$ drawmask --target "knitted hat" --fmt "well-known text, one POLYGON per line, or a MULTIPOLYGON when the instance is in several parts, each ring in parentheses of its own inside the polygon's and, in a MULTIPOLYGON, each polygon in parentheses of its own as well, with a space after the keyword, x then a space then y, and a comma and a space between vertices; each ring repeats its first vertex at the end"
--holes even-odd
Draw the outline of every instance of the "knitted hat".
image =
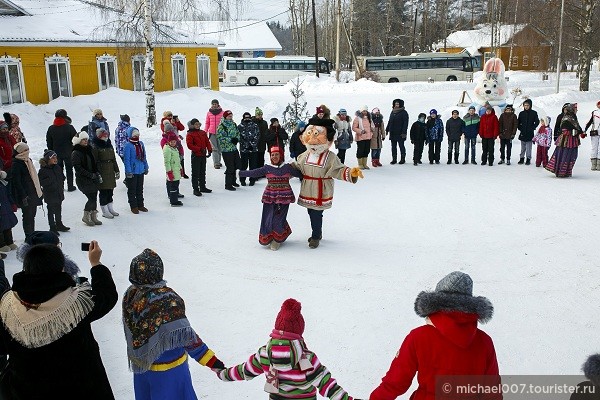
POLYGON ((316 114, 324 113, 324 109, 320 106, 316 108, 316 114))
POLYGON ((436 109, 432 109, 429 111, 429 115, 433 114, 437 115, 437 111, 436 109))
POLYGON ((87 140, 89 139, 89 135, 85 131, 81 131, 78 135, 72 138, 72 144, 74 145, 78 145, 83 140, 87 140))
POLYGON ((394 99, 392 103, 392 106, 393 108, 396 103, 400 103, 399 104, 400 107, 404 107, 404 101, 401 99, 394 99))
POLYGON ((369 106, 365 105, 361 107, 360 110, 361 112, 366 111, 368 111, 368 107, 369 106))
POLYGON ((459 111, 455 109, 456 110, 452 110, 451 114, 455 114, 458 115, 459 113, 459 111))
POLYGON ((477 314, 480 322, 484 323, 490 320, 493 314, 493 307, 490 301, 484 297, 475 297, 472 295, 473 291, 473 282, 471 278, 468 274, 458 271, 454 271, 440 280, 436 286, 435 291, 431 292, 424 291, 420 293, 415 301, 415 312, 422 317, 426 317, 432 314, 440 312, 460 312, 472 314, 477 314))
POLYGON ((188 129, 193 129, 195 124, 198 123, 201 125, 200 121, 196 118, 192 118, 188 123, 188 129))
POLYGON ((228 118, 226 117, 231 116, 233 115, 232 111, 228 110, 226 110, 223 114, 223 118, 228 118))
POLYGON ((271 148, 270 146, 269 153, 273 154, 271 153, 280 153, 281 155, 281 148, 278 146, 272 146, 271 148))
POLYGON ((138 129, 137 128, 133 128, 135 129, 132 129, 131 133, 131 137, 139 137, 140 135, 140 133, 138 129))
POLYGON ((29 146, 25 143, 24 142, 20 142, 16 144, 15 143, 14 150, 19 154, 29 150, 29 146))
POLYGON ((305 325, 304 319, 301 313, 301 304, 294 299, 291 298, 284 301, 278 314, 275 323, 275 330, 302 335, 304 331, 305 325))
POLYGON ((164 121, 163 126, 164 131, 165 133, 170 132, 177 132, 177 129, 168 121, 164 121))
POLYGON ((263 111, 258 107, 256 107, 255 110, 255 116, 260 116, 258 115, 262 116, 263 115, 263 111))
POLYGON ((243 115, 242 119, 243 117, 243 119, 250 118, 253 116, 248 112, 244 112, 243 115))
POLYGON ((276 118, 274 117, 270 119, 270 123, 273 124, 274 122, 278 122, 280 121, 276 118))
POLYGON ((126 114, 122 114, 124 115, 120 115, 120 119, 123 121, 128 122, 130 122, 130 117, 126 114))
POLYGON ((53 157, 57 157, 57 153, 52 150, 46 150, 43 154, 43 158, 47 161, 51 158, 53 157))
POLYGON ((97 128, 96 131, 96 137, 100 139, 104 139, 109 137, 109 133, 106 129, 102 128, 97 128))
POLYGON ((300 130, 301 129, 305 128, 306 127, 306 123, 303 121, 298 121, 296 125, 296 129, 300 130))
POLYGON ((215 104, 219 105, 219 101, 217 99, 213 99, 212 101, 211 99, 211 104, 215 104))
POLYGON ((169 133, 168 133, 166 138, 167 140, 167 142, 173 141, 173 140, 177 141, 178 137, 176 133, 171 132, 169 133))
POLYGON ((94 116, 99 114, 103 114, 102 110, 98 108, 99 109, 95 109, 94 108, 93 113, 94 116))
POLYGON ((339 114, 347 114, 347 110, 343 108, 340 108, 339 112, 338 110, 339 114))
POLYGON ((150 249, 146 248, 142 253, 133 258, 130 265, 129 280, 133 285, 153 285, 163 281, 164 266, 162 260, 159 255, 150 249))
POLYGON ((173 115, 172 111, 164 111, 163 113, 163 117, 168 117, 173 115))
POLYGON ((67 116, 67 111, 63 109, 57 109, 55 113, 55 118, 66 118, 67 116))
POLYGON ((472 110, 470 109, 475 110, 476 110, 475 106, 474 105, 470 105, 472 106, 469 106, 468 110, 472 110))

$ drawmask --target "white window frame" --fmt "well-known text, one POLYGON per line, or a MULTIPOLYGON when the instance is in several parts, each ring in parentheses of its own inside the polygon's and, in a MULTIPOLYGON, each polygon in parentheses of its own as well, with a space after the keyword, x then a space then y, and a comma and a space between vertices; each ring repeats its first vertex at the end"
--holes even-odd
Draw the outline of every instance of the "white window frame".
POLYGON ((186 56, 182 54, 178 53, 171 56, 172 80, 172 85, 173 90, 180 89, 184 89, 188 87, 187 74, 187 63, 186 56), (176 73, 175 68, 173 68, 176 61, 177 61, 179 65, 179 61, 183 61, 183 76, 184 84, 182 88, 179 84, 179 79, 176 86, 176 73))
POLYGON ((513 56, 511 63, 511 67, 518 67, 519 65, 519 57, 517 56, 513 56))
POLYGON ((524 67, 528 67, 529 65, 529 57, 528 55, 524 55, 522 58, 522 66, 524 67))
POLYGON ((202 55, 197 56, 197 67, 198 87, 211 89, 211 76, 210 57, 204 54, 200 54, 202 55), (206 65, 207 68, 206 81, 203 86, 201 83, 201 66, 206 65))
POLYGON ((532 66, 535 68, 539 68, 540 66, 540 56, 533 56, 532 59, 532 66))
POLYGON ((104 54, 104 55, 97 57, 97 65, 98 79, 99 91, 105 90, 111 87, 119 87, 118 71, 117 66, 117 57, 108 54, 104 54), (113 63, 114 85, 110 85, 108 71, 109 65, 108 63, 113 63), (102 75, 104 72, 106 75, 106 80, 107 86, 105 87, 102 86, 102 75))
POLYGON ((136 91, 145 91, 145 67, 146 58, 144 55, 138 54, 139 55, 134 55, 132 58, 132 70, 133 86, 133 90, 136 91), (141 69, 141 88, 136 88, 136 72, 135 63, 139 61, 144 68, 141 69))
POLYGON ((8 72, 8 67, 12 65, 16 65, 17 67, 20 88, 21 90, 21 101, 17 103, 22 103, 26 101, 26 95, 24 82, 23 75, 22 63, 20 58, 16 58, 8 56, 0 56, 0 73, 4 73, 6 78, 7 86, 8 99, 8 103, 2 103, 0 98, 0 105, 10 104, 14 104, 12 98, 12 94, 11 85, 8 72))
MULTIPOLYGON (((50 64, 66 64, 67 87, 62 89, 68 89, 68 97, 72 97, 73 95, 71 74, 70 67, 70 62, 69 57, 64 57, 57 54, 45 58, 45 63, 47 83, 49 98, 50 101, 55 99, 52 95, 52 90, 50 76, 50 64)), ((60 76, 59 78, 59 85, 60 83, 60 76)), ((59 97, 63 95, 60 93, 59 97)), ((61 89, 59 86, 59 92, 61 89)))

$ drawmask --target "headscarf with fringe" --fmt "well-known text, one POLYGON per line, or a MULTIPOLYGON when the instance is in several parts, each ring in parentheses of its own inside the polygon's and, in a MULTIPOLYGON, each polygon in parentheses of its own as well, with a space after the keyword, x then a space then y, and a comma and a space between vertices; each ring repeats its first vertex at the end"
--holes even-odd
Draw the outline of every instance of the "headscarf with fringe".
POLYGON ((153 250, 146 249, 131 261, 129 279, 132 284, 124 294, 123 303, 123 318, 129 366, 134 373, 142 373, 148 370, 154 361, 165 351, 191 345, 196 339, 196 334, 186 318, 184 301, 177 293, 167 286, 163 278, 164 267, 161 259, 153 250))
POLYGON ((13 288, 3 296, 0 305, 0 317, 10 336, 26 348, 38 348, 54 342, 71 332, 93 309, 94 305, 91 286, 87 283, 76 285, 72 277, 65 272, 41 274, 31 274, 24 272, 19 272, 13 276, 13 288))

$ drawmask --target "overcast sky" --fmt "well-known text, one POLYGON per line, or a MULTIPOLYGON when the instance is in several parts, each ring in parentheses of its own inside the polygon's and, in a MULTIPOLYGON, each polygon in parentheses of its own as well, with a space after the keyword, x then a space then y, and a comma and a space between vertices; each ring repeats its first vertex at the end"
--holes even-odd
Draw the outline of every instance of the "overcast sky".
MULTIPOLYGON (((247 19, 262 20, 286 11, 289 7, 289 0, 245 0, 244 5, 245 12, 240 19, 247 19)), ((288 16, 286 12, 284 14, 274 18, 272 21, 278 21, 283 24, 288 24, 288 16)))

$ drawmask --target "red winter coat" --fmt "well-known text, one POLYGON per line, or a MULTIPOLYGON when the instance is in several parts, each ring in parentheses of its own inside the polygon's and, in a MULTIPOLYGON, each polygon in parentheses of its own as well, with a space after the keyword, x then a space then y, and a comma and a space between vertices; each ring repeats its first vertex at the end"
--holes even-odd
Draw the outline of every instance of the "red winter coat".
MULTIPOLYGON (((394 400, 408 390, 416 373, 419 386, 415 392, 410 396, 410 400, 435 400, 435 375, 488 375, 497 376, 497 382, 500 383, 499 371, 493 342, 487 334, 477 328, 478 315, 455 311, 453 312, 437 312, 429 316, 431 323, 412 330, 405 339, 389 370, 379 386, 371 393, 370 400, 394 400)), ((501 394, 482 396, 473 396, 479 399, 502 400, 501 394)))
POLYGON ((0 167, 2 170, 7 171, 11 168, 12 164, 13 156, 13 149, 16 142, 13 136, 7 132, 5 135, 0 136, 0 159, 2 160, 2 164, 0 167))
POLYGON ((212 152, 212 148, 208 137, 205 131, 201 130, 197 130, 188 130, 186 137, 186 142, 187 146, 192 152, 194 156, 198 156, 203 157, 207 156, 207 154, 212 152))
POLYGON ((493 109, 491 114, 484 114, 480 119, 479 131, 479 135, 483 138, 490 139, 496 139, 499 135, 500 131, 498 118, 497 118, 493 109))

